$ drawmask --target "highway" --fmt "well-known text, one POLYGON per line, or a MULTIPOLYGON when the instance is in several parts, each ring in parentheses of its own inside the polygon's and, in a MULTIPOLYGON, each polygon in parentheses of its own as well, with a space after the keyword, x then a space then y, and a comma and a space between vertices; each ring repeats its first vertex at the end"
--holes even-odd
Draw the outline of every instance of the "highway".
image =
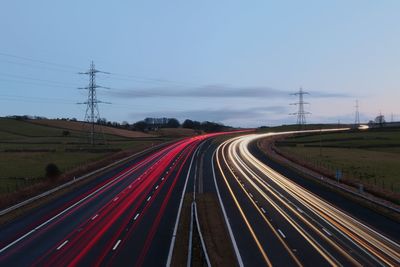
POLYGON ((388 219, 353 202, 345 202, 333 192, 309 185, 297 176, 270 164, 254 151, 254 141, 273 134, 245 134, 218 138, 222 134, 210 134, 187 138, 140 156, 117 168, 112 169, 93 181, 5 225, 0 226, 0 266, 170 266, 175 246, 175 237, 180 234, 177 230, 184 196, 191 192, 212 194, 218 199, 229 236, 238 266, 400 266, 399 224, 388 219))
MULTIPOLYGON (((400 245, 394 240, 363 222, 352 214, 351 215, 281 174, 261 161, 251 153, 250 148, 257 139, 271 135, 272 134, 253 134, 229 139, 218 146, 214 156, 216 173, 223 203, 227 208, 227 216, 232 227, 234 236, 244 265, 253 266, 360 266, 400 266, 400 245)), ((400 230, 399 224, 393 222, 391 226, 393 231, 400 230)), ((365 209, 360 206, 360 214, 365 209)))
POLYGON ((187 182, 187 173, 193 162, 194 153, 201 143, 215 135, 211 134, 184 139, 134 160, 117 169, 112 170, 90 184, 68 194, 8 224, 1 226, 0 257, 1 266, 131 266, 163 266, 166 262, 181 196, 187 182))

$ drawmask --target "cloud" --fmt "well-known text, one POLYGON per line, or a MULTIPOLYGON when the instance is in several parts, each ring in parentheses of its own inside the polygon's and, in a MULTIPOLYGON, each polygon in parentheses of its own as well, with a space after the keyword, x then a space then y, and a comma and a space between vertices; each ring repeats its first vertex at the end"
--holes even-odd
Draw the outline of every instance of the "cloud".
MULTIPOLYGON (((143 88, 139 88, 112 90, 107 92, 110 96, 114 97, 127 99, 134 98, 168 97, 177 98, 199 98, 197 97, 206 98, 288 98, 294 91, 285 90, 281 90, 265 86, 251 86, 235 87, 224 85, 205 85, 207 86, 193 87, 165 87, 143 88)), ((337 98, 350 97, 350 95, 342 93, 330 93, 322 91, 311 91, 309 97, 314 98, 337 98)))
POLYGON ((207 85, 207 86, 187 88, 169 87, 147 88, 138 88, 122 90, 108 91, 111 96, 123 98, 136 98, 159 97, 193 97, 216 98, 247 98, 270 97, 281 97, 288 96, 291 92, 265 87, 231 87, 224 85, 207 85))
POLYGON ((344 98, 353 97, 352 95, 344 93, 332 93, 320 91, 311 91, 310 93, 310 97, 319 98, 344 98))

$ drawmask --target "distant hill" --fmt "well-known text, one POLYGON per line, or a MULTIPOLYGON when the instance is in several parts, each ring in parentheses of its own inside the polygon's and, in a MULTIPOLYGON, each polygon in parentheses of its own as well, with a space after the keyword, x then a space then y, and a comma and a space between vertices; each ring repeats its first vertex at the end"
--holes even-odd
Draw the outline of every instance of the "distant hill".
MULTIPOLYGON (((55 120, 44 120, 29 120, 29 122, 41 125, 76 131, 82 131, 87 128, 86 123, 78 121, 55 120)), ((116 128, 102 125, 102 130, 105 134, 109 134, 124 137, 130 138, 145 137, 154 137, 154 135, 149 134, 137 131, 133 131, 129 130, 116 128)), ((99 131, 100 125, 95 125, 96 131, 99 131)))

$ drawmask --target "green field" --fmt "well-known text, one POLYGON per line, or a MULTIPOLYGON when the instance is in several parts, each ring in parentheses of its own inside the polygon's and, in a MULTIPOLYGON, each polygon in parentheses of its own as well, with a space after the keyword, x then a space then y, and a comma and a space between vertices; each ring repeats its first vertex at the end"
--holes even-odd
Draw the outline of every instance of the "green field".
POLYGON ((333 174, 338 170, 342 172, 345 178, 360 181, 363 183, 372 185, 395 192, 400 192, 400 129, 375 129, 373 130, 338 133, 324 134, 314 134, 291 137, 276 143, 278 148, 286 154, 307 162, 316 167, 328 170, 333 174))
POLYGON ((82 132, 70 130, 67 136, 63 135, 64 129, 39 125, 26 121, 0 118, 0 193, 12 192, 16 190, 44 179, 46 165, 50 163, 55 163, 59 168, 63 172, 67 171, 85 164, 98 160, 119 150, 127 150, 138 151, 157 143, 168 140, 164 138, 130 138, 106 134, 107 145, 98 145, 95 149, 87 143, 87 134, 82 132))

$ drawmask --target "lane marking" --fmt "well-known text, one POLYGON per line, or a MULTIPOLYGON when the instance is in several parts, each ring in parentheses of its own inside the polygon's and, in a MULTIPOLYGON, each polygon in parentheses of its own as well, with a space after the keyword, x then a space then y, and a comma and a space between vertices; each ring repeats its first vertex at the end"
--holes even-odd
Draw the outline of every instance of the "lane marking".
POLYGON ((119 245, 121 241, 122 240, 118 240, 116 244, 114 246, 112 250, 114 250, 112 251, 116 250, 119 245))
MULTIPOLYGON (((122 173, 107 183, 88 195, 81 199, 51 218, 36 227, 28 232, 7 245, 1 249, 0 248, 0 253, 4 252, 6 250, 32 234, 46 225, 55 220, 67 212, 80 204, 95 195, 102 190, 113 185, 114 183, 123 177, 126 177, 145 165, 145 161, 135 166, 131 169, 126 172, 122 173)), ((149 161, 151 160, 150 158, 149 161)))
POLYGON ((94 215, 91 219, 92 220, 96 219, 98 216, 98 214, 94 215))
POLYGON ((283 238, 287 238, 286 237, 283 232, 279 229, 277 229, 277 230, 283 238))
POLYGON ((327 229, 323 228, 322 229, 323 231, 330 236, 332 236, 332 235, 327 229))
POLYGON ((151 198, 153 196, 149 196, 146 201, 148 202, 151 198))
POLYGON ((69 242, 69 240, 64 241, 58 248, 57 246, 57 250, 59 250, 69 242))
POLYGON ((117 197, 113 199, 114 202, 118 200, 120 198, 118 197, 117 197))
POLYGON ((265 215, 266 211, 266 210, 262 207, 260 208, 265 215))
POLYGON ((304 213, 303 210, 297 207, 297 209, 300 213, 304 213))
POLYGON ((155 188, 156 191, 159 187, 159 186, 158 184, 155 188))
MULTIPOLYGON (((189 177, 191 173, 192 166, 195 156, 196 153, 199 149, 200 145, 199 145, 196 150, 192 155, 192 156, 187 174, 180 200, 180 202, 176 219, 174 228, 173 233, 170 244, 168 256, 166 266, 169 267, 171 266, 173 252, 178 229, 179 221, 182 209, 184 197, 185 193, 186 193, 189 177)), ((163 176, 162 181, 164 178, 163 176)))
POLYGON ((141 213, 137 213, 134 218, 133 220, 135 221, 138 217, 140 214, 141 213))

